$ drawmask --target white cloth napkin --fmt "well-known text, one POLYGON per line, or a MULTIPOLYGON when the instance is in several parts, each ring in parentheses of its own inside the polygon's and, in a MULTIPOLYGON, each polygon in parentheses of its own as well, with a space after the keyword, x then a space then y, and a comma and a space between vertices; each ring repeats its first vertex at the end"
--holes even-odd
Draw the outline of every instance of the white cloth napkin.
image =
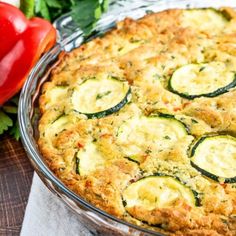
POLYGON ((36 173, 34 173, 33 181, 29 198, 21 231, 21 236, 59 236, 77 235, 82 236, 93 236, 79 221, 75 213, 70 210, 57 196, 50 192, 40 179, 36 173))

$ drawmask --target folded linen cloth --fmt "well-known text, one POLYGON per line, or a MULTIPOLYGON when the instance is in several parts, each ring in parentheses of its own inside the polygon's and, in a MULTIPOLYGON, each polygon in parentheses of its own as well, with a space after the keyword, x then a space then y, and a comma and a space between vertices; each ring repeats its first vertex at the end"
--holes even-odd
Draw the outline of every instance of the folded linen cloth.
POLYGON ((92 236, 88 229, 81 223, 79 221, 75 213, 68 208, 57 196, 50 192, 40 179, 35 172, 33 179, 33 181, 29 198, 20 235, 23 236, 49 236, 66 236, 71 235, 88 236, 92 236))

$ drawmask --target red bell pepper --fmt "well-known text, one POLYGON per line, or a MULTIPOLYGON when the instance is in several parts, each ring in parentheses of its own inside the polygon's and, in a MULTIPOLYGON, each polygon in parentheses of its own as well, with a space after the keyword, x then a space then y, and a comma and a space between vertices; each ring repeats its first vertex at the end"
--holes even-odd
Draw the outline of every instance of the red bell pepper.
POLYGON ((35 17, 29 20, 28 20, 18 8, 6 3, 0 2, 0 106, 19 91, 33 66, 43 53, 49 50, 56 42, 56 31, 50 23, 43 19, 35 17))

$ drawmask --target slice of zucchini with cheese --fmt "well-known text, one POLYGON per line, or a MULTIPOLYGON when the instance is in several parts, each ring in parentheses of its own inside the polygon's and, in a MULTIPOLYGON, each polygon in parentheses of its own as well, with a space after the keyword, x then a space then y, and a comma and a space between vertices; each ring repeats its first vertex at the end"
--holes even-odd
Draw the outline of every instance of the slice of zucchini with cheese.
POLYGON ((219 135, 215 136, 202 137, 193 147, 191 153, 191 163, 193 167, 194 167, 204 175, 212 179, 220 182, 231 183, 236 182, 236 138, 229 135, 219 135))
POLYGON ((130 98, 128 95, 131 94, 130 88, 128 82, 119 80, 113 77, 103 77, 101 78, 91 78, 86 80, 74 89, 72 96, 72 102, 74 110, 80 113, 84 114, 89 118, 99 118, 113 113, 119 110, 128 102, 130 98))
POLYGON ((194 191, 193 191, 188 187, 175 178, 170 176, 149 176, 141 179, 136 182, 131 184, 124 190, 122 195, 125 208, 130 214, 129 210, 133 207, 141 207, 146 210, 150 211, 157 208, 172 208, 176 206, 180 200, 186 202, 188 205, 193 207, 198 205, 198 199, 194 191))
POLYGON ((228 22, 228 17, 226 17, 224 13, 219 10, 211 8, 207 8, 209 9, 194 9, 184 10, 182 13, 182 17, 181 21, 184 27, 190 27, 195 30, 205 32, 208 34, 214 35, 219 33, 219 32, 223 30, 228 22))
POLYGON ((203 96, 206 97, 214 97, 229 91, 229 89, 233 88, 236 84, 236 77, 235 72, 229 70, 223 62, 209 62, 211 63, 191 64, 185 65, 177 69, 172 75, 169 81, 169 88, 172 92, 189 99, 194 99, 194 98, 203 96))
POLYGON ((188 134, 184 125, 179 121, 174 118, 170 117, 151 116, 147 117, 142 115, 141 117, 134 117, 128 120, 124 121, 122 125, 118 128, 117 133, 117 137, 116 142, 120 147, 125 157, 134 161, 140 163, 144 160, 145 156, 154 150, 157 151, 162 151, 169 148, 174 143, 179 139, 187 135, 188 134))
POLYGON ((58 136, 58 134, 72 125, 73 125, 73 121, 72 121, 70 116, 69 115, 61 114, 55 120, 49 124, 45 130, 45 136, 49 138, 58 136))
POLYGON ((97 150, 96 144, 91 142, 87 144, 77 152, 76 156, 77 168, 77 173, 81 175, 82 176, 89 175, 89 174, 105 164, 105 159, 104 159, 102 154, 97 150))
POLYGON ((68 86, 55 85, 50 82, 51 83, 47 83, 44 89, 46 89, 45 90, 42 97, 40 99, 40 107, 41 107, 43 111, 45 111, 53 107, 53 106, 57 106, 62 102, 64 102, 67 97, 68 87, 68 86))

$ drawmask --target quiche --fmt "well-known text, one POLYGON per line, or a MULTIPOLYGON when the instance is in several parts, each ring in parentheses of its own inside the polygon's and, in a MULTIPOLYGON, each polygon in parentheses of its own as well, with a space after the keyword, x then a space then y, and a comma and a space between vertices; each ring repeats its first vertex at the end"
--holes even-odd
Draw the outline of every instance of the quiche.
POLYGON ((127 18, 117 24, 116 28, 59 57, 58 65, 52 70, 49 80, 44 83, 39 100, 41 114, 38 127, 39 133, 38 146, 50 169, 73 191, 98 208, 128 222, 168 235, 186 236, 191 235, 236 236, 236 59, 236 13, 234 9, 225 7, 220 9, 207 8, 203 9, 173 9, 149 14, 138 20, 127 18))

